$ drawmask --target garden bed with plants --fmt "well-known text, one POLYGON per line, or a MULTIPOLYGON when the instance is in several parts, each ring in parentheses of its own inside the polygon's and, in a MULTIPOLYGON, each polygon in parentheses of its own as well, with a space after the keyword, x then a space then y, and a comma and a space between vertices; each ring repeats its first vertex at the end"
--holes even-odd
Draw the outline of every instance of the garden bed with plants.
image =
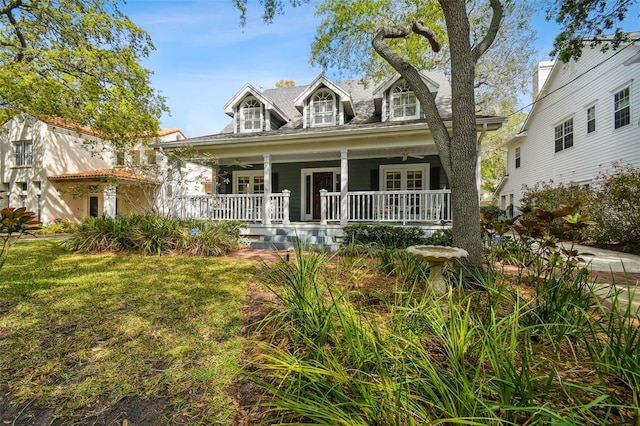
MULTIPOLYGON (((269 295, 260 294, 253 299, 253 312, 261 312, 262 320, 255 326, 256 315, 249 315, 254 341, 244 351, 248 363, 245 382, 258 387, 244 396, 244 415, 254 423, 351 425, 490 424, 558 424, 587 425, 640 424, 640 376, 638 315, 611 293, 606 303, 600 298, 576 250, 558 247, 554 232, 573 232, 588 224, 588 218, 567 208, 556 211, 536 211, 537 219, 523 220, 503 232, 486 225, 486 271, 476 277, 473 285, 461 284, 443 297, 436 297, 426 282, 429 267, 427 263, 399 248, 385 248, 371 244, 346 246, 339 256, 298 252, 294 262, 283 261, 264 268, 262 278, 269 295), (505 274, 499 265, 510 264, 518 273, 505 274)), ((456 274, 450 273, 450 282, 462 282, 456 274)))

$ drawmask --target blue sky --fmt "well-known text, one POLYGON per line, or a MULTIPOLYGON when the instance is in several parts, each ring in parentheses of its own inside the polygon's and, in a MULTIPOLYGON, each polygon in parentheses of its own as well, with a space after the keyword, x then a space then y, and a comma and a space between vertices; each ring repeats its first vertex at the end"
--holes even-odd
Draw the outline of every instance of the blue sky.
MULTIPOLYGON (((322 71, 309 66, 310 45, 319 21, 314 15, 314 2, 295 8, 287 8, 284 15, 276 17, 274 24, 264 24, 261 19, 261 6, 257 0, 249 0, 248 22, 245 28, 240 26, 239 12, 233 8, 231 0, 128 0, 121 9, 135 23, 150 34, 156 47, 144 65, 153 71, 152 84, 167 100, 172 116, 163 116, 161 123, 162 128, 179 128, 189 137, 218 133, 231 120, 223 111, 224 106, 247 82, 256 87, 273 88, 280 79, 293 79, 298 84, 308 84, 322 71)), ((538 37, 539 60, 547 60, 557 28, 555 24, 546 22, 541 14, 532 18, 538 37)), ((640 30, 640 22, 636 11, 624 26, 627 31, 640 30)))

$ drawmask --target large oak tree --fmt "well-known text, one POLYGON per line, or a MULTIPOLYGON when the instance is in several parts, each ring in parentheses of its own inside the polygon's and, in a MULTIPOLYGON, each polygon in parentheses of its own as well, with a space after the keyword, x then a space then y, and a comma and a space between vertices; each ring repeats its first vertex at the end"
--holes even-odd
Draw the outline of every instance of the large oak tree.
POLYGON ((60 117, 76 124, 88 126, 102 133, 116 144, 129 142, 131 136, 150 135, 157 130, 160 116, 167 109, 164 99, 151 88, 149 71, 139 64, 154 47, 148 34, 128 19, 118 8, 119 2, 114 0, 0 0, 0 122, 21 112, 37 116, 42 115, 60 117))

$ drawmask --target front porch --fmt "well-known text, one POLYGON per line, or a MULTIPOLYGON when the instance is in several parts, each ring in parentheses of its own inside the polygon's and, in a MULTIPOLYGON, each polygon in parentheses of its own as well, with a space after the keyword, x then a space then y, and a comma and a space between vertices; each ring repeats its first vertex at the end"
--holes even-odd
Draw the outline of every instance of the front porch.
MULTIPOLYGON (((371 223, 431 225, 438 225, 443 221, 450 222, 452 218, 450 198, 452 192, 448 189, 440 190, 370 191, 331 192, 325 189, 320 189, 319 196, 320 220, 319 225, 336 224, 343 226, 355 223, 371 223)), ((271 225, 276 224, 290 225, 290 205, 291 191, 284 190, 280 193, 246 194, 220 194, 208 196, 192 196, 180 197, 175 201, 174 216, 185 219, 237 220, 253 224, 271 225)))

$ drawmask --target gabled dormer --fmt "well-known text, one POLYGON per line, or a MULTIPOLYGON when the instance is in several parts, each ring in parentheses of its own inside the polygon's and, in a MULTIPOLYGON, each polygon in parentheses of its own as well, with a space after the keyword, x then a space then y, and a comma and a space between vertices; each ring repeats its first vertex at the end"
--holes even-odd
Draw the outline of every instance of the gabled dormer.
MULTIPOLYGON (((413 91, 405 80, 398 73, 382 83, 373 93, 375 104, 376 112, 380 113, 382 122, 393 121, 411 120, 425 117, 424 116, 422 109, 413 91)), ((439 88, 439 84, 424 75, 420 75, 425 83, 435 97, 439 88)))
POLYGON ((271 101, 259 91, 249 84, 247 84, 224 106, 224 112, 234 118, 234 133, 250 133, 274 130, 280 127, 289 121, 289 118, 271 101))
POLYGON ((296 108, 303 116, 303 128, 341 125, 349 121, 354 115, 354 109, 350 94, 322 74, 318 77, 295 99, 294 104, 296 108))

